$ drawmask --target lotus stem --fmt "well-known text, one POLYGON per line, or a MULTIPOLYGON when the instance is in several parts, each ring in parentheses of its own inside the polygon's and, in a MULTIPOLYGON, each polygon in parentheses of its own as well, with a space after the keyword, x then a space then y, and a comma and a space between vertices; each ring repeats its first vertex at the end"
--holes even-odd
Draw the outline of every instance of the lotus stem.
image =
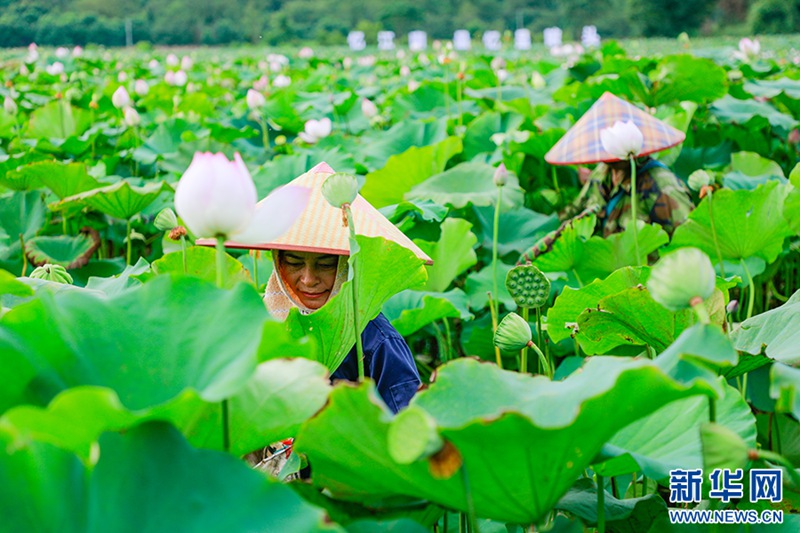
POLYGON ((532 348, 537 354, 541 365, 543 369, 543 373, 551 379, 553 376, 549 365, 547 360, 542 352, 535 343, 529 340, 528 346, 532 348))
POLYGON ((710 396, 708 397, 709 407, 709 422, 716 422, 716 398, 710 396))
POLYGON ((544 345, 544 354, 550 368, 555 368, 549 352, 549 344, 545 338, 542 323, 542 319, 541 308, 537 307, 536 309, 537 331, 537 340, 539 345, 544 345))
POLYGON ((262 142, 264 150, 267 151, 271 148, 269 136, 268 127, 265 119, 263 114, 259 113, 259 118, 262 131, 262 142))
POLYGON ((469 528, 473 533, 479 533, 479 528, 477 523, 473 497, 469 481, 469 477, 466 468, 466 464, 462 464, 460 470, 465 493, 468 512, 469 528))
POLYGON ((259 252, 256 250, 252 250, 253 264, 253 277, 257 292, 259 290, 258 267, 258 260, 259 252))
POLYGON ((443 321, 445 332, 445 336, 447 343, 448 355, 448 359, 453 358, 453 354, 451 350, 452 346, 451 341, 451 332, 448 319, 444 316, 443 321))
POLYGON ((449 99, 450 101, 449 88, 449 75, 447 65, 443 64, 444 77, 445 95, 446 117, 449 122, 450 116, 450 104, 449 99))
POLYGON ((21 249, 22 259, 23 263, 21 276, 24 277, 26 276, 27 266, 27 257, 25 249, 25 244, 24 237, 23 233, 19 233, 19 237, 21 249))
POLYGON ((631 169, 631 213, 632 211, 631 222, 633 225, 633 230, 634 246, 636 261, 636 266, 641 266, 642 264, 639 247, 638 234, 638 210, 637 187, 637 175, 635 158, 632 154, 630 157, 631 169))
POLYGON ((181 241, 182 256, 183 272, 186 275, 188 270, 187 266, 186 243, 185 234, 180 237, 181 241))
MULTIPOLYGON (((523 374, 527 373, 527 357, 528 347, 527 345, 521 349, 520 358, 520 365, 519 372, 523 374)), ((527 324, 529 317, 529 308, 525 307, 522 307, 522 317, 527 324)))
MULTIPOLYGON (((597 487, 597 528, 599 533, 605 533, 605 498, 603 476, 597 473, 595 474, 597 487)), ((634 478, 634 487, 635 485, 635 476, 634 478)))
POLYGON ((458 124, 460 129, 463 125, 462 99, 462 81, 459 76, 456 76, 457 100, 458 124))
POLYGON ((722 278, 726 277, 723 259, 720 246, 718 240, 717 232, 716 232, 712 206, 713 191, 710 186, 707 190, 709 218, 716 252, 722 278))
POLYGON ((748 308, 746 318, 747 319, 751 318, 752 316, 755 298, 755 287, 753 278, 746 263, 741 257, 740 262, 747 277, 749 286, 748 295, 748 308))
POLYGON ((126 234, 126 246, 127 244, 126 253, 126 265, 130 265, 131 263, 132 248, 131 237, 131 218, 127 219, 126 234))
POLYGON ((646 496, 647 494, 647 478, 646 473, 645 475, 643 471, 642 480, 643 480, 642 497, 646 496))
MULTIPOLYGON (((216 239, 216 284, 219 289, 222 289, 224 284, 225 245, 225 236, 218 235, 216 239)), ((223 399, 221 403, 222 417, 223 447, 225 452, 230 452, 229 405, 228 399, 223 399)))
MULTIPOLYGON (((352 263, 350 267, 352 270, 353 306, 354 316, 354 333, 356 338, 356 342, 358 361, 358 382, 364 381, 364 361, 363 348, 359 325, 359 313, 357 297, 358 291, 356 263, 358 258, 351 256, 352 263)), ((349 204, 345 204, 341 207, 344 209, 350 234, 350 238, 354 243, 356 239, 355 226, 351 209, 349 204)))
MULTIPOLYGON (((493 297, 491 291, 487 291, 487 294, 492 321, 493 329, 493 333, 497 331, 498 324, 498 320, 497 313, 495 309, 493 301, 493 297)), ((499 347, 495 346, 496 363, 499 368, 503 369, 501 353, 499 347)))
POLYGON ((703 302, 702 298, 696 296, 690 303, 699 321, 704 324, 710 324, 710 318, 706 309, 703 302))
MULTIPOLYGON (((497 201, 495 207, 493 226, 492 266, 493 292, 495 299, 489 301, 492 308, 493 320, 493 335, 497 330, 497 319, 499 312, 499 292, 497 276, 499 225, 499 217, 502 198, 502 191, 503 187, 497 187, 497 201)), ((500 357, 499 348, 496 347, 496 357, 499 361, 500 357)))

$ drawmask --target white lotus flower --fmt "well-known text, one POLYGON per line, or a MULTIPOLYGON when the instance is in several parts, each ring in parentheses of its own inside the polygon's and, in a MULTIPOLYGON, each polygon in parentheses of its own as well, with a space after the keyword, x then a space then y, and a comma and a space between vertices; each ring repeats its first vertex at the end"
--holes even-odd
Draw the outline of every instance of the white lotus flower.
POLYGON ((145 96, 149 91, 149 86, 146 81, 142 79, 137 79, 134 84, 134 91, 137 95, 141 96, 145 96))
POLYGON ((166 57, 166 62, 168 66, 176 66, 180 63, 176 55, 172 53, 171 53, 166 57))
POLYGON ((261 108, 266 105, 266 100, 264 96, 259 92, 253 89, 248 89, 246 96, 246 100, 248 107, 252 110, 256 110, 261 108))
POLYGON ((58 47, 55 52, 56 57, 60 58, 61 59, 65 58, 70 55, 69 54, 69 49, 65 47, 58 47))
POLYGON ((258 80, 254 81, 253 85, 253 89, 259 92, 264 92, 269 86, 269 81, 266 75, 262 75, 258 80))
POLYGON ((298 136, 307 143, 313 144, 326 137, 332 132, 332 121, 327 117, 320 120, 310 120, 305 123, 304 131, 299 133, 298 136))
POLYGON ((367 98, 363 98, 361 102, 361 109, 366 118, 371 119, 378 115, 378 109, 376 105, 372 101, 367 98))
POLYGON ((738 51, 733 53, 735 57, 743 61, 747 61, 756 58, 760 52, 760 44, 758 39, 752 39, 745 37, 740 40, 738 46, 738 51))
POLYGON ((281 74, 274 78, 273 82, 273 86, 278 88, 287 87, 291 84, 291 80, 288 76, 281 74))
POLYGON ((180 63, 182 71, 183 70, 189 70, 193 67, 193 63, 192 59, 188 56, 183 56, 180 63))
POLYGON ((613 156, 621 160, 625 160, 632 156, 638 156, 643 147, 644 141, 643 135, 634 122, 629 120, 624 122, 618 121, 611 127, 601 130, 600 134, 602 145, 604 150, 613 156))
POLYGON ((57 61, 52 64, 47 66, 46 69, 47 73, 53 75, 61 75, 64 71, 64 66, 61 62, 57 61))
POLYGON ((82 47, 78 45, 73 48, 72 53, 73 57, 81 57, 83 53, 83 49, 82 47))
POLYGON ((173 71, 167 71, 164 76, 164 81, 168 84, 170 85, 174 85, 175 81, 175 72, 173 71))
POLYGON ((3 105, 4 111, 8 114, 13 116, 18 113, 18 106, 14 100, 9 96, 5 96, 3 105))
POLYGON ((406 65, 402 65, 400 69, 400 74, 402 77, 406 77, 410 75, 411 73, 410 67, 406 65))
POLYGON ((151 59, 148 64, 148 68, 151 70, 155 70, 155 69, 159 68, 159 62, 155 59, 151 59))
POLYGON ((127 126, 132 127, 138 126, 141 122, 140 116, 136 110, 132 107, 129 106, 124 108, 124 122, 127 126))
POLYGON ((314 57, 314 50, 307 46, 300 49, 298 56, 302 59, 309 59, 313 57, 314 57))
POLYGON ((112 96, 112 103, 117 109, 121 109, 125 107, 130 105, 131 101, 130 97, 127 91, 123 86, 119 86, 115 91, 112 96))
POLYGON ((127 81, 127 73, 123 71, 121 71, 118 73, 117 80, 118 82, 123 83, 126 81, 127 81))
POLYGON ((175 196, 175 207, 178 214, 195 236, 205 238, 223 237, 248 244, 254 244, 272 241, 286 231, 305 208, 310 193, 308 189, 300 187, 282 187, 256 205, 256 190, 249 172, 238 153, 234 154, 234 161, 229 161, 225 155, 197 152, 178 184, 175 196))
POLYGON ((182 70, 178 70, 174 76, 174 85, 178 86, 182 86, 186 85, 188 78, 186 72, 182 70))

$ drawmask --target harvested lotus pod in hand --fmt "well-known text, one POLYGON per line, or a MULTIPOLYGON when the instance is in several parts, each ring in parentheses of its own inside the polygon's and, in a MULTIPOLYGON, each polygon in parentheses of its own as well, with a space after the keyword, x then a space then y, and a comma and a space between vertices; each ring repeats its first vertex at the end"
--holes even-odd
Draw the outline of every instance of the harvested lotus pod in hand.
POLYGON ((529 264, 517 266, 510 270, 506 278, 506 287, 517 305, 522 308, 541 308, 546 304, 550 293, 550 281, 538 268, 529 264))

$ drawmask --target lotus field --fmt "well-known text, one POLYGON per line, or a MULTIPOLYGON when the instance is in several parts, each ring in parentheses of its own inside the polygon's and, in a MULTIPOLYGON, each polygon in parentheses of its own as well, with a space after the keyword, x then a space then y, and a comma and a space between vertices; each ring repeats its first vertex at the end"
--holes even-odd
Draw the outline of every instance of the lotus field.
POLYGON ((353 532, 706 531, 719 525, 674 525, 670 510, 783 511, 782 525, 724 525, 719 531, 800 531, 800 171, 800 55, 792 49, 731 43, 702 47, 685 39, 665 42, 658 54, 626 50, 626 43, 552 56, 547 50, 455 53, 448 49, 357 53, 333 49, 31 49, 0 51, 0 305, 0 531, 349 531, 353 532), (686 134, 684 142, 651 155, 688 185, 694 210, 674 229, 643 221, 604 235, 596 213, 568 217, 593 165, 550 165, 543 157, 606 91, 686 134), (350 232, 350 279, 318 312, 291 311, 284 322, 270 316, 262 299, 274 260, 257 244, 278 238, 305 207, 306 195, 279 188, 324 162, 395 226, 434 261, 431 265, 393 240, 360 234, 345 199, 334 202, 350 232), (424 384, 407 407, 393 414, 372 383, 329 380, 356 342, 356 334, 381 311, 410 346, 424 384), (250 226, 228 223, 237 186, 180 188, 194 173, 221 174, 234 167, 256 187, 243 214, 250 226), (293 447, 276 477, 245 461, 244 455, 293 437, 293 447), (778 485, 757 486, 752 476, 778 472, 778 485), (254 246, 225 247, 226 238, 254 246))

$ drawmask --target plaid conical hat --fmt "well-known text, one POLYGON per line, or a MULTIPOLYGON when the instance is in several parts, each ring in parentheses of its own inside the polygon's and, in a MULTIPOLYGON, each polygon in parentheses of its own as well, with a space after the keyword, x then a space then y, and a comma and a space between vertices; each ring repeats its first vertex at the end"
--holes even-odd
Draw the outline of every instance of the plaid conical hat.
MULTIPOLYGON (((349 229, 343 226, 341 210, 330 205, 323 196, 321 190, 323 183, 334 171, 330 166, 323 162, 293 180, 289 185, 309 188, 311 192, 307 206, 289 230, 273 242, 255 245, 245 244, 229 241, 225 243, 225 247, 234 248, 272 250, 289 250, 341 255, 349 255, 349 229)), ((358 194, 351 207, 357 234, 373 237, 380 236, 399 244, 413 251, 415 255, 429 264, 433 264, 433 260, 376 209, 358 194)), ((197 239, 196 244, 206 246, 215 246, 214 239, 197 239)))
POLYGON ((549 164, 559 165, 582 164, 621 161, 618 157, 612 155, 603 149, 600 132, 606 128, 612 127, 616 121, 633 121, 643 134, 644 140, 643 148, 637 156, 643 156, 669 148, 683 142, 685 134, 609 92, 605 92, 592 106, 545 155, 545 159, 549 164))

